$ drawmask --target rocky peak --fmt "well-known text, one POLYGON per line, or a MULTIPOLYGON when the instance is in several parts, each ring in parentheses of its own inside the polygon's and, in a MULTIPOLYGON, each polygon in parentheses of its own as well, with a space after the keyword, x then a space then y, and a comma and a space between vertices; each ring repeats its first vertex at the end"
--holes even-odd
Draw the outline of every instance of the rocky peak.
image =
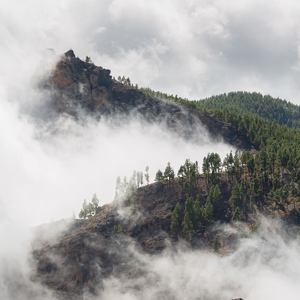
POLYGON ((202 124, 208 129, 213 136, 220 137, 239 148, 251 149, 251 145, 238 131, 234 126, 225 122, 216 116, 189 109, 178 104, 164 101, 158 98, 146 96, 143 92, 130 86, 125 85, 113 79, 110 75, 110 70, 105 69, 83 61, 76 57, 72 49, 65 53, 57 64, 55 69, 51 76, 46 83, 47 88, 53 91, 53 101, 54 109, 59 113, 65 113, 73 116, 78 117, 83 110, 86 113, 91 114, 98 118, 104 115, 118 114, 125 122, 127 116, 136 117, 150 123, 156 122, 157 123, 161 122, 167 125, 170 129, 187 138, 197 139, 197 133, 202 124))
POLYGON ((75 55, 72 49, 71 49, 64 54, 66 58, 67 57, 72 57, 70 58, 75 57, 75 55))

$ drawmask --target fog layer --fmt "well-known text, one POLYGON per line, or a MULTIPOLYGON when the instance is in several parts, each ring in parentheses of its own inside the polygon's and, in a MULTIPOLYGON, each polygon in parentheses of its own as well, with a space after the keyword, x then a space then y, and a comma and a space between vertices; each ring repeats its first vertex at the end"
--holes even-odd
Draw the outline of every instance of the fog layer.
POLYGON ((195 299, 216 300, 241 298, 249 300, 276 300, 297 298, 300 291, 300 277, 299 242, 295 237, 295 232, 291 235, 291 230, 280 222, 264 220, 257 233, 251 234, 247 231, 243 233, 229 226, 223 227, 224 232, 236 231, 236 235, 240 235, 237 250, 231 254, 223 257, 210 250, 180 250, 174 251, 168 250, 162 255, 154 257, 140 254, 132 249, 137 262, 137 267, 144 270, 144 276, 130 280, 126 275, 120 279, 113 278, 106 280, 104 290, 99 298, 92 299, 137 299, 195 299))

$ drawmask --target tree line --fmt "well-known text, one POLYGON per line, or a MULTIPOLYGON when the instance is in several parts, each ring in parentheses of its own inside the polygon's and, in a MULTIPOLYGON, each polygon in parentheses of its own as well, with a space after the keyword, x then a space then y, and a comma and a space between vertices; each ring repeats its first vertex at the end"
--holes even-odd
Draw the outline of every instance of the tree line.
MULTIPOLYGON (((210 224, 217 219, 216 213, 218 208, 226 201, 225 206, 233 221, 242 220, 247 221, 249 214, 255 212, 255 207, 258 209, 266 209, 271 215, 280 210, 287 214, 289 204, 294 203, 294 217, 299 217, 295 208, 296 202, 300 201, 299 187, 300 183, 299 169, 300 159, 298 155, 297 164, 291 165, 288 163, 289 159, 285 157, 283 153, 273 148, 264 148, 262 151, 254 153, 247 151, 244 152, 236 151, 233 155, 232 151, 225 156, 222 162, 218 153, 210 153, 203 159, 202 168, 206 191, 202 195, 200 200, 198 180, 200 176, 198 168, 198 163, 192 163, 188 160, 178 169, 178 183, 187 197, 184 208, 180 209, 179 203, 177 203, 172 213, 170 229, 173 235, 180 232, 186 233, 188 237, 193 230, 210 224), (219 184, 224 185, 221 191, 219 184)), ((165 181, 168 187, 172 188, 168 181, 169 179, 164 176, 157 181, 165 181)), ((170 163, 165 168, 169 169, 170 163)))

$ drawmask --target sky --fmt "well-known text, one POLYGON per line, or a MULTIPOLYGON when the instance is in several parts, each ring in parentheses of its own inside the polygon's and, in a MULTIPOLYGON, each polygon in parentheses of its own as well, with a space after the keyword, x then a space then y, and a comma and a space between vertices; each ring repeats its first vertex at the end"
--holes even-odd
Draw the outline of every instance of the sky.
POLYGON ((156 0, 150 1, 138 0, 89 0, 84 2, 67 0, 61 1, 56 0, 41 3, 35 0, 1 2, 1 43, 2 60, 7 61, 7 49, 12 60, 21 53, 17 52, 23 49, 23 57, 37 51, 42 51, 46 48, 53 48, 58 54, 63 53, 72 48, 77 56, 83 58, 88 54, 96 64, 112 70, 112 76, 124 75, 139 85, 190 99, 201 99, 209 96, 232 91, 254 91, 288 100, 300 105, 299 87, 300 19, 299 21, 300 5, 296 0, 281 1, 251 0, 232 1, 207 0, 156 0))
MULTIPOLYGON (((29 282, 31 268, 28 264, 31 237, 30 226, 71 217, 74 213, 77 217, 83 200, 91 201, 93 194, 97 194, 101 205, 112 201, 117 176, 131 176, 133 170, 142 171, 149 165, 151 182, 158 168, 163 170, 169 161, 176 171, 187 158, 201 162, 207 152, 218 152, 222 157, 234 148, 220 140, 212 140, 205 128, 199 126, 199 141, 194 143, 175 136, 165 128, 157 125, 147 126, 134 119, 119 129, 112 121, 95 122, 92 118, 85 124, 80 124, 64 115, 54 120, 48 118, 49 93, 38 89, 38 82, 50 75, 57 60, 46 55, 46 49, 54 49, 57 55, 73 49, 75 55, 83 59, 88 55, 98 65, 111 70, 112 76, 127 76, 135 84, 190 99, 198 99, 232 91, 254 91, 284 99, 300 105, 299 81, 300 63, 300 2, 295 0, 280 1, 246 0, 232 1, 206 0, 148 0, 56 0, 48 1, 26 0, 0 1, 0 176, 1 180, 0 199, 0 295, 4 299, 15 299, 8 297, 9 289, 4 279, 7 274, 23 276, 29 282)), ((290 290, 292 296, 298 295, 299 275, 294 276, 295 283, 288 280, 299 252, 298 245, 293 245, 287 265, 284 256, 290 254, 288 245, 282 242, 282 252, 279 258, 260 268, 257 262, 252 267, 238 268, 246 277, 231 277, 232 281, 253 278, 249 285, 239 282, 251 299, 259 299, 258 295, 248 292, 261 290, 261 282, 255 281, 255 274, 259 273, 262 278, 269 278, 272 285, 277 284, 283 277, 287 285, 282 286, 281 293, 274 295, 274 290, 267 290, 262 299, 275 299, 290 290)), ((203 258, 209 272, 216 272, 220 262, 218 258, 208 260, 206 255, 192 253, 179 268, 190 270, 196 255, 200 260, 195 269, 195 276, 187 279, 193 287, 198 285, 196 279, 203 258)), ((151 267, 154 274, 159 273, 164 280, 176 284, 178 278, 170 278, 160 266, 165 264, 171 270, 176 269, 174 262, 159 257, 151 267)), ((226 270, 245 253, 245 249, 225 261, 226 270)), ((118 298, 118 291, 110 288, 111 282, 107 282, 106 293, 118 298)), ((263 249, 262 257, 267 257, 268 247, 258 247, 253 241, 254 249, 263 249)), ((272 250, 278 236, 270 240, 272 250)), ((207 286, 207 290, 214 291, 210 281, 207 286)), ((125 299, 135 299, 135 295, 130 295, 125 299)), ((268 288, 268 281, 264 281, 264 288, 268 288)))

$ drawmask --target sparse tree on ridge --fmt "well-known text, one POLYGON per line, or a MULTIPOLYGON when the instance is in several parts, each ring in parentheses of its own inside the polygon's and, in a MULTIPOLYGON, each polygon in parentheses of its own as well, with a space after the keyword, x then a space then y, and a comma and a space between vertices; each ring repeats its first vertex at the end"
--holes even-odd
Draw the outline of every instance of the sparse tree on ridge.
POLYGON ((174 171, 170 165, 170 163, 169 161, 165 169, 164 173, 164 177, 167 181, 168 179, 168 185, 170 188, 170 181, 173 181, 174 177, 174 171))
POLYGON ((163 179, 163 175, 160 169, 159 169, 156 174, 155 179, 156 182, 161 182, 163 179))
POLYGON ((86 64, 87 63, 94 64, 89 56, 86 56, 85 59, 86 64))
POLYGON ((99 204, 99 199, 97 197, 96 193, 95 193, 92 198, 92 203, 95 209, 95 212, 99 204))
POLYGON ((146 172, 145 175, 144 174, 147 184, 148 186, 149 184, 149 175, 148 170, 149 172, 149 166, 146 166, 145 171, 146 172))
POLYGON ((178 170, 177 174, 179 181, 180 185, 181 184, 183 190, 183 181, 185 170, 184 171, 184 166, 180 166, 179 170, 178 170))

